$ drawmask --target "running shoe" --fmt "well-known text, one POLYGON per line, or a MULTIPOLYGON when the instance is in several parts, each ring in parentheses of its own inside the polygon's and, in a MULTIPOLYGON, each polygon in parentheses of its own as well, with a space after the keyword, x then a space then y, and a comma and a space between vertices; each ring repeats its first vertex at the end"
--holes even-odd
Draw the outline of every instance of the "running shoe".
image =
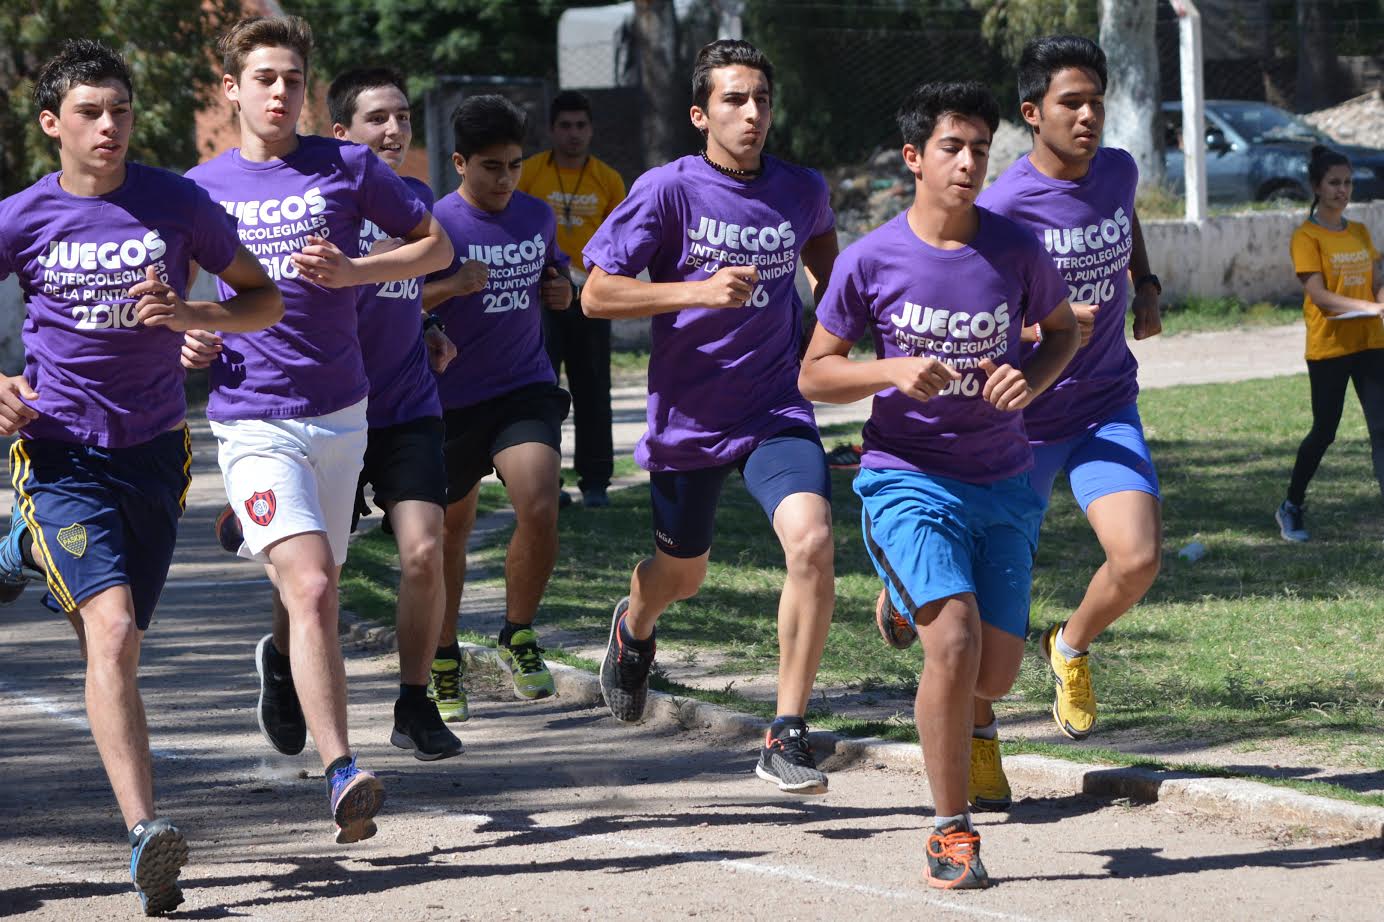
POLYGON ((767 731, 755 771, 757 776, 776 785, 780 791, 797 794, 826 794, 828 789, 828 776, 818 769, 808 737, 805 721, 786 722, 776 737, 771 730, 767 731))
POLYGON ((988 874, 980 858, 980 836, 974 830, 968 829, 963 821, 955 821, 933 831, 927 838, 924 876, 928 886, 940 889, 980 889, 990 884, 988 874))
POLYGON ((462 743, 446 726, 434 701, 425 699, 415 705, 398 698, 394 706, 394 724, 391 736, 391 744, 401 749, 413 751, 415 758, 421 761, 434 761, 457 756, 463 752, 462 743))
POLYGON ((237 555, 243 542, 243 533, 239 520, 230 504, 226 504, 219 513, 214 524, 214 531, 219 545, 230 554, 237 555))
POLYGON ((462 668, 460 660, 448 658, 437 658, 432 661, 428 691, 428 695, 436 704, 440 717, 446 722, 463 722, 469 719, 469 706, 467 696, 462 684, 462 668))
POLYGON ((847 443, 839 443, 826 455, 829 467, 837 469, 854 469, 859 467, 863 449, 862 445, 847 443))
POLYGON ((1088 653, 1069 660, 1056 648, 1055 639, 1062 624, 1050 626, 1040 637, 1041 650, 1056 679, 1055 698, 1052 711, 1055 722, 1064 734, 1074 740, 1083 740, 1091 732, 1097 716, 1097 704, 1092 685, 1088 653))
POLYGON ((916 641, 918 636, 915 627, 896 610, 892 603, 887 588, 881 590, 876 603, 876 621, 879 632, 886 643, 896 649, 906 649, 916 641))
POLYGON ((1010 809, 1012 802, 1011 789, 1003 768, 998 739, 971 737, 968 801, 978 811, 1004 812, 1010 809))
POLYGON ((622 641, 620 626, 628 611, 629 601, 627 597, 620 601, 614 609, 610 634, 600 673, 600 684, 605 701, 614 718, 626 722, 638 722, 642 717, 648 693, 648 676, 655 658, 656 648, 654 636, 650 638, 646 652, 622 641))
POLYGON ((597 488, 582 491, 583 501, 583 506, 587 508, 605 508, 610 506, 610 501, 606 488, 597 488))
POLYGON ((155 819, 136 825, 131 832, 133 839, 130 867, 131 878, 146 916, 157 916, 171 911, 185 901, 178 882, 181 869, 188 860, 189 849, 181 832, 167 819, 155 819))
POLYGON ((36 574, 24 565, 22 549, 22 539, 28 530, 27 520, 17 513, 12 515, 11 530, 0 541, 0 605, 7 605, 17 600, 23 592, 31 578, 41 578, 41 574, 36 574))
POLYGON ((498 651, 501 663, 511 675, 515 697, 524 700, 537 700, 556 695, 554 680, 542 656, 543 650, 538 646, 536 632, 531 628, 525 628, 514 632, 507 644, 499 644, 498 651))
POLYGON ((1305 527, 1305 507, 1294 504, 1285 499, 1275 512, 1275 521, 1279 525, 1281 537, 1285 540, 1297 543, 1310 541, 1310 535, 1305 527))
POLYGON ((303 751, 306 740, 306 725, 291 673, 278 667, 270 653, 274 651, 271 634, 266 634, 259 642, 255 653, 256 669, 260 679, 260 691, 257 709, 257 720, 264 737, 276 751, 286 755, 297 755, 303 751))
POLYGON ((372 773, 357 768, 356 757, 352 756, 347 764, 332 772, 328 780, 329 801, 335 824, 337 844, 347 844, 370 838, 376 834, 377 828, 373 818, 380 810, 386 798, 382 783, 372 773))

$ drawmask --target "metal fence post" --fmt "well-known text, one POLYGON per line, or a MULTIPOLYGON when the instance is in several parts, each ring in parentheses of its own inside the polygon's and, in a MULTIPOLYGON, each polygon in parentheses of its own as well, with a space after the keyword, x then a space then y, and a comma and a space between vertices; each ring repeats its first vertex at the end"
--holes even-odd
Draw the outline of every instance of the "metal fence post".
POLYGON ((1204 105, 1203 61, 1201 17, 1193 0, 1172 0, 1172 5, 1178 17, 1180 73, 1182 102, 1185 206, 1185 219, 1190 222, 1199 223, 1205 219, 1207 208, 1206 143, 1204 105))

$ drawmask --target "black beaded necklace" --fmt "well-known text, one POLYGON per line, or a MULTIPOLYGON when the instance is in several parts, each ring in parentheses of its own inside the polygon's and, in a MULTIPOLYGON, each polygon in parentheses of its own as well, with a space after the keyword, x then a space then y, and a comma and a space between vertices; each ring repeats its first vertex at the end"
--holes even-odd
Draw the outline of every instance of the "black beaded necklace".
POLYGON ((700 153, 700 157, 711 167, 722 174, 738 180, 748 181, 756 178, 763 174, 763 166, 753 169, 743 169, 726 167, 712 160, 704 148, 700 153))

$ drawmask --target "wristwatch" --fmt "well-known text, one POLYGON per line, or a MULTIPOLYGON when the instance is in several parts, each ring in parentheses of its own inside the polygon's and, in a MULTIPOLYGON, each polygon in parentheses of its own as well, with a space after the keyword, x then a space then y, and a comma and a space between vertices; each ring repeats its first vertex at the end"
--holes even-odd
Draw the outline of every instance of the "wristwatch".
POLYGON ((1160 296, 1163 291, 1160 280, 1156 274, 1150 273, 1144 275, 1135 281, 1134 288, 1135 294, 1145 283, 1152 283, 1160 296))
POLYGON ((422 327, 424 332, 434 329, 445 333, 445 325, 439 316, 434 313, 428 313, 423 316, 422 327))

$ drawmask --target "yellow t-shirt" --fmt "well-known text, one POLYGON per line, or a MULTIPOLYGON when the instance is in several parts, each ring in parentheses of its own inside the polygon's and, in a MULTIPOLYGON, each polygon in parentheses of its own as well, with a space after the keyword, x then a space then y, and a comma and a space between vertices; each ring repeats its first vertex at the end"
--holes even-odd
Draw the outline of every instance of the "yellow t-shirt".
POLYGON ((614 169, 594 156, 590 156, 584 169, 561 169, 556 166, 550 150, 528 157, 524 162, 518 190, 544 200, 554 210, 557 223, 557 245, 571 260, 574 279, 579 281, 584 277, 582 251, 606 217, 624 200, 626 192, 622 178, 614 169))
MULTIPOLYGON (((1361 223, 1348 221, 1345 230, 1332 230, 1307 220, 1295 230, 1290 245, 1295 273, 1321 273, 1326 290, 1349 297, 1369 301, 1375 301, 1374 287, 1380 280, 1373 280, 1373 263, 1380 259, 1367 228, 1361 223)), ((1311 360, 1339 357, 1370 349, 1384 348, 1384 323, 1378 318, 1359 318, 1332 320, 1305 293, 1303 307, 1307 331, 1306 359, 1311 360)))

